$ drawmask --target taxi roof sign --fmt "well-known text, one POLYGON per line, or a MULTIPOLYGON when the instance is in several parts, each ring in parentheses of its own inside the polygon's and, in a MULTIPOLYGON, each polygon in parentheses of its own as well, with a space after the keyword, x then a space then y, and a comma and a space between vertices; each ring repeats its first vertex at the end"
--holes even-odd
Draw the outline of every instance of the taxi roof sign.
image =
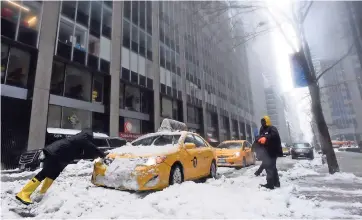
POLYGON ((159 133, 161 131, 187 131, 187 125, 185 123, 170 119, 164 119, 161 124, 160 128, 158 129, 159 133))

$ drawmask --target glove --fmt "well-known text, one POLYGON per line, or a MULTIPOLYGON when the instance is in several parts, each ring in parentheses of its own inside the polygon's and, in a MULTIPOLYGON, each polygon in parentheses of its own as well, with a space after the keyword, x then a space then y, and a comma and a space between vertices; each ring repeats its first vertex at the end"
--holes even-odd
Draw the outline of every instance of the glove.
POLYGON ((261 137, 258 141, 258 143, 263 144, 265 144, 267 139, 265 138, 267 137, 261 137))

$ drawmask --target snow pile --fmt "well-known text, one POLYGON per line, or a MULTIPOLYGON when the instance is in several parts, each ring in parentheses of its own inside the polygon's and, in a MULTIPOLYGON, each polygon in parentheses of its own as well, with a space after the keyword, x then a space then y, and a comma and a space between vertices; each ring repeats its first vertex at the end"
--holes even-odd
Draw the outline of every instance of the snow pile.
POLYGON ((358 177, 352 173, 338 172, 339 173, 332 174, 328 174, 325 176, 323 178, 324 181, 336 181, 353 182, 358 182, 362 183, 362 178, 360 177, 358 177))
MULTIPOLYGON (((83 161, 73 166, 69 166, 59 177, 43 198, 31 206, 31 214, 38 219, 68 219, 81 218, 88 219, 143 218, 155 218, 170 219, 185 218, 190 219, 213 218, 274 219, 279 218, 284 219, 288 218, 297 219, 305 218, 310 219, 357 218, 361 216, 352 215, 341 209, 335 208, 332 204, 322 201, 308 200, 303 196, 296 195, 297 185, 292 172, 282 172, 281 181, 282 186, 272 191, 259 187, 260 183, 265 183, 265 177, 255 177, 254 173, 257 167, 246 168, 237 171, 233 169, 220 169, 224 175, 217 179, 210 179, 205 183, 186 182, 182 184, 172 186, 157 192, 133 193, 93 186, 90 181, 90 176, 74 176, 80 169, 88 172, 93 163, 83 161), (233 174, 233 177, 225 177, 229 174, 233 174)), ((11 212, 9 209, 20 206, 14 201, 14 196, 28 180, 16 180, 12 182, 3 182, 1 191, 2 207, 1 218, 18 218, 22 217, 11 212)), ((128 162, 124 159, 116 159, 107 172, 113 172, 119 169, 132 170, 139 161, 128 162)), ((295 173, 308 168, 318 168, 310 161, 297 161, 293 169, 295 173)))
POLYGON ((107 169, 105 173, 105 176, 100 176, 99 174, 96 178, 96 183, 104 185, 108 187, 121 188, 125 188, 133 190, 138 190, 139 188, 137 181, 136 176, 132 174, 137 166, 144 163, 144 160, 140 158, 116 158, 110 165, 107 169))
POLYGON ((150 156, 154 155, 158 156, 173 153, 177 151, 179 147, 179 145, 175 144, 176 145, 170 144, 169 145, 157 146, 153 145, 147 146, 131 146, 127 145, 119 148, 116 148, 110 151, 110 153, 114 153, 122 155, 126 155, 145 156, 150 156))

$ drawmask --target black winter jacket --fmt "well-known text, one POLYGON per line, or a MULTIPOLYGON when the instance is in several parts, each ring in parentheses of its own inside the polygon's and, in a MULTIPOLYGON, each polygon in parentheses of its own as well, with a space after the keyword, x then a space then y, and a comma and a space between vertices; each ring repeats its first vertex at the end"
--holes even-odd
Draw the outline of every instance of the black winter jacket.
POLYGON ((101 157, 105 157, 105 154, 92 143, 91 141, 93 134, 87 131, 83 131, 69 138, 65 138, 61 140, 56 141, 49 145, 44 148, 45 154, 54 157, 58 160, 63 163, 69 163, 78 158, 82 155, 83 151, 88 154, 93 155, 95 157, 99 156, 101 157))
POLYGON ((267 141, 266 140, 265 146, 270 157, 279 157, 283 156, 282 148, 281 145, 281 141, 277 128, 273 126, 269 126, 265 128, 262 126, 260 129, 260 136, 258 137, 266 137, 267 141))

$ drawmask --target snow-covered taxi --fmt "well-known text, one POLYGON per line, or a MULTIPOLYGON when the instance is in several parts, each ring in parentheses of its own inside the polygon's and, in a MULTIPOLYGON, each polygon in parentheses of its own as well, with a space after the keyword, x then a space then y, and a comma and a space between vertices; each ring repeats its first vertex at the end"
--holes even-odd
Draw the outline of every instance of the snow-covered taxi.
POLYGON ((251 145, 248 141, 244 140, 228 140, 230 141, 225 141, 220 144, 216 147, 217 163, 218 166, 223 167, 233 167, 240 168, 245 167, 248 165, 254 165, 256 161, 255 155, 253 151, 251 149, 251 145))
POLYGON ((202 179, 209 177, 215 177, 217 168, 215 151, 204 139, 197 134, 187 131, 186 124, 165 118, 158 132, 145 135, 132 142, 125 146, 111 150, 104 160, 96 159, 94 165, 94 170, 92 176, 92 183, 98 186, 102 186, 120 189, 140 191, 147 190, 159 190, 176 183, 181 183, 184 181, 202 179), (183 127, 183 129, 173 129, 170 127, 183 127), (173 124, 168 128, 167 124, 173 124))

